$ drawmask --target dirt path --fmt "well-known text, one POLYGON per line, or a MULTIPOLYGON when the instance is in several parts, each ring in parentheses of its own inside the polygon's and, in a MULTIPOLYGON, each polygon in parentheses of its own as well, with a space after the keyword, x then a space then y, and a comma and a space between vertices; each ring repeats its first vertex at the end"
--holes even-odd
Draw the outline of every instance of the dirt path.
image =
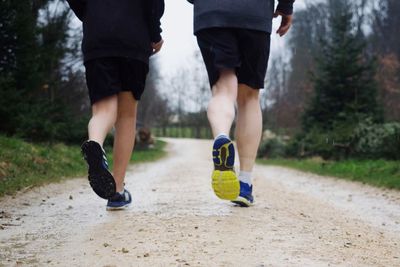
POLYGON ((210 189, 210 141, 173 140, 169 140, 170 157, 156 163, 133 166, 128 175, 127 186, 131 191, 135 203, 129 210, 122 212, 105 212, 105 201, 98 199, 91 191, 85 179, 77 179, 36 189, 0 200, 0 266, 252 266, 400 266, 400 193, 312 175, 276 167, 257 166, 255 177, 255 189, 256 205, 248 209, 238 208, 217 199, 210 189))

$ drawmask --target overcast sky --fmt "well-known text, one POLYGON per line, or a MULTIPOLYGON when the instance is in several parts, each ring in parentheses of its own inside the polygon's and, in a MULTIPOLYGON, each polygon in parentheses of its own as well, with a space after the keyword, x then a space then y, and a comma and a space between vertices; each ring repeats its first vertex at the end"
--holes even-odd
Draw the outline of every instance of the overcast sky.
MULTIPOLYGON (((161 64, 161 73, 164 75, 172 75, 178 71, 178 69, 190 65, 194 52, 197 48, 196 40, 193 34, 193 6, 185 0, 167 0, 165 13, 162 20, 163 36, 165 43, 162 51, 156 56, 161 64)), ((272 34, 271 55, 272 57, 281 50, 284 45, 284 38, 279 37, 274 33, 272 34)), ((295 9, 303 8, 305 0, 297 0, 295 3, 295 9)), ((278 27, 280 21, 274 19, 274 30, 278 27)))

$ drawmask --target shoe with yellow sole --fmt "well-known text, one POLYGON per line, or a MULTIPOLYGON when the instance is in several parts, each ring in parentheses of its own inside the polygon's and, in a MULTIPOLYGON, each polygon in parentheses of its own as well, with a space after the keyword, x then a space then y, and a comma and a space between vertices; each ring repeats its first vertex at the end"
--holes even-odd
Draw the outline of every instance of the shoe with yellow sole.
POLYGON ((234 170, 235 154, 235 150, 234 145, 230 139, 225 137, 220 137, 215 140, 213 147, 213 154, 214 170, 212 174, 212 187, 216 196, 220 198, 220 199, 233 201, 239 196, 240 192, 240 186, 239 181, 236 174, 234 170))

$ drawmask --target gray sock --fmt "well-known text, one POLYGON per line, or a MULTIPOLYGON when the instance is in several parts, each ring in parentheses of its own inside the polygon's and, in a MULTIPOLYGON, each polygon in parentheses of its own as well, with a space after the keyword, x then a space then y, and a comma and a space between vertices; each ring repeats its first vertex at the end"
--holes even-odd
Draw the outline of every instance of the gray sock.
POLYGON ((252 176, 251 178, 252 173, 250 172, 240 171, 239 176, 239 181, 244 182, 242 183, 247 183, 250 187, 252 184, 252 176))

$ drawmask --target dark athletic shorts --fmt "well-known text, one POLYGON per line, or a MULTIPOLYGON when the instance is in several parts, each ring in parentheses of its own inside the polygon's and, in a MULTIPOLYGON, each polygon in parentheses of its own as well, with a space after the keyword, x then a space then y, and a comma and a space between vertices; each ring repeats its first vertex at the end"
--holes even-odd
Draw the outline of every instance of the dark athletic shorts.
POLYGON ((257 89, 264 88, 264 82, 268 65, 270 50, 270 34, 265 32, 260 31, 236 28, 208 28, 200 31, 196 33, 197 39, 207 70, 211 87, 218 81, 221 69, 235 69, 240 84, 244 84, 252 88, 257 89))
POLYGON ((105 98, 119 93, 123 91, 131 91, 136 100, 140 100, 142 94, 144 90, 146 78, 149 69, 148 65, 140 61, 126 58, 115 58, 111 57, 109 58, 101 58, 92 60, 85 62, 87 86, 89 90, 89 96, 92 105, 98 101, 105 98))

